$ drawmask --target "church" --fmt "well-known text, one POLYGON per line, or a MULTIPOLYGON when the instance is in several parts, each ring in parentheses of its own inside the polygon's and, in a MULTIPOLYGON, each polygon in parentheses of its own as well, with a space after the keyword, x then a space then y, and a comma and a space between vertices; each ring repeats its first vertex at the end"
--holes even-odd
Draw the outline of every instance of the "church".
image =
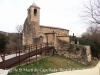
POLYGON ((40 7, 38 6, 34 3, 28 8, 28 14, 26 19, 24 23, 24 26, 22 34, 23 36, 22 35, 23 41, 23 45, 38 44, 48 43, 46 44, 49 45, 52 43, 53 43, 54 47, 55 48, 58 55, 61 55, 67 58, 69 58, 78 62, 79 62, 83 64, 88 64, 91 60, 91 53, 90 46, 78 46, 74 44, 72 44, 70 43, 69 30, 56 27, 53 27, 40 25, 40 7))
POLYGON ((37 44, 42 43, 47 43, 48 41, 48 45, 50 43, 53 43, 56 48, 57 46, 57 39, 64 40, 62 41, 70 42, 69 35, 69 30, 56 27, 53 27, 40 25, 40 7, 38 6, 34 3, 27 9, 28 12, 27 17, 24 23, 22 35, 23 35, 22 39, 23 37, 23 45, 37 44))

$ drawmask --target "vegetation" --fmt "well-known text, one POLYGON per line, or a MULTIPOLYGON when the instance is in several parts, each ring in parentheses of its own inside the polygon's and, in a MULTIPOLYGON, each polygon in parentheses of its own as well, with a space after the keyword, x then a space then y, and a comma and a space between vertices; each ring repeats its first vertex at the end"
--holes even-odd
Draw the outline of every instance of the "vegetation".
POLYGON ((86 21, 88 21, 86 22, 92 25, 100 25, 100 0, 89 0, 89 2, 85 3, 84 2, 84 7, 82 15, 82 18, 86 21))
POLYGON ((8 38, 9 37, 5 36, 5 34, 0 33, 0 51, 3 51, 5 49, 8 42, 8 38))
POLYGON ((88 23, 90 23, 88 24, 92 26, 88 27, 87 31, 84 33, 83 33, 81 38, 80 39, 80 43, 86 45, 90 45, 91 47, 92 54, 95 58, 96 57, 100 58, 100 25, 99 27, 100 23, 100 0, 89 0, 89 2, 88 3, 84 3, 84 7, 82 15, 81 13, 83 19, 88 23))
POLYGON ((70 36, 70 42, 73 41, 75 41, 75 44, 77 44, 77 40, 78 40, 76 36, 70 36))
POLYGON ((99 57, 100 53, 100 26, 90 26, 85 33, 83 33, 81 38, 78 40, 80 40, 80 44, 85 45, 90 45, 91 47, 91 52, 93 57, 99 57))
POLYGON ((17 40, 17 44, 18 46, 22 46, 22 36, 23 26, 22 25, 18 25, 17 24, 16 29, 18 33, 17 40))
POLYGON ((83 13, 81 14, 83 19, 86 21, 88 21, 86 22, 90 24, 88 25, 92 25, 88 27, 86 32, 84 32, 80 38, 75 36, 74 37, 74 33, 73 36, 70 37, 71 41, 75 41, 75 45, 77 43, 77 39, 80 43, 80 45, 89 45, 91 48, 91 52, 93 57, 96 57, 100 59, 100 25, 99 27, 100 23, 100 0, 90 0, 88 1, 90 2, 85 4, 84 2, 84 6, 83 13))
POLYGON ((56 55, 54 56, 52 56, 47 58, 41 59, 38 61, 33 61, 32 63, 23 65, 24 66, 19 66, 15 68, 10 71, 9 71, 8 75, 42 75, 56 72, 70 70, 80 69, 89 68, 94 66, 99 62, 97 61, 92 61, 90 64, 86 65, 85 65, 78 63, 77 62, 70 59, 67 59, 63 57, 56 55))

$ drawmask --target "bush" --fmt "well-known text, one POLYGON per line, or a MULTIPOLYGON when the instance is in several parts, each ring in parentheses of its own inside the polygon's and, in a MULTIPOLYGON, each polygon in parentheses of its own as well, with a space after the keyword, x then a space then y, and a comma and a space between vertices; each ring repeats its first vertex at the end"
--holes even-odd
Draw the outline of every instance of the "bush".
POLYGON ((0 33, 0 51, 3 51, 5 49, 8 42, 8 37, 3 34, 0 33))
POLYGON ((98 57, 98 56, 100 53, 100 41, 97 41, 96 38, 94 40, 90 38, 86 38, 86 39, 81 37, 79 41, 80 41, 80 44, 85 45, 89 45, 91 48, 91 53, 93 57, 98 57))

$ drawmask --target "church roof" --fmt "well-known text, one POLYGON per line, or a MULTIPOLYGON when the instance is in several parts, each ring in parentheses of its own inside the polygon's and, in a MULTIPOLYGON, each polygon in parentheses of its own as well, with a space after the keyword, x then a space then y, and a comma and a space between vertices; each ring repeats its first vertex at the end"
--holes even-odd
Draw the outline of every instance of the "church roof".
POLYGON ((28 8, 33 7, 35 7, 40 9, 39 5, 38 7, 33 1, 33 4, 28 8))
POLYGON ((63 28, 55 27, 48 26, 40 25, 40 27, 47 28, 58 29, 65 30, 70 31, 68 30, 63 28))

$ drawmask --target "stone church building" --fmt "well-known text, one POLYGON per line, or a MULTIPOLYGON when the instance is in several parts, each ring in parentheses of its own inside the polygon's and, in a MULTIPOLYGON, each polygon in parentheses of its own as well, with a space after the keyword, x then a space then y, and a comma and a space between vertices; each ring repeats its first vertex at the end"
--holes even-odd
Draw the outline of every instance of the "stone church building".
POLYGON ((55 48, 57 52, 57 54, 61 55, 67 58, 70 58, 81 63, 86 64, 91 61, 91 53, 90 46, 78 46, 74 44, 72 44, 70 43, 69 34, 69 30, 55 27, 52 27, 40 25, 40 7, 38 7, 34 2, 28 9, 28 14, 26 19, 24 23, 24 26, 22 34, 23 34, 23 45, 37 44, 48 43, 46 44, 53 43, 55 48))
POLYGON ((38 6, 34 3, 27 9, 28 11, 27 17, 24 23, 23 36, 23 45, 27 45, 41 43, 46 43, 46 42, 50 43, 54 43, 55 48, 56 47, 57 41, 57 39, 63 40, 67 42, 69 42, 70 38, 69 40, 69 30, 55 27, 52 27, 40 25, 40 7, 38 6))

